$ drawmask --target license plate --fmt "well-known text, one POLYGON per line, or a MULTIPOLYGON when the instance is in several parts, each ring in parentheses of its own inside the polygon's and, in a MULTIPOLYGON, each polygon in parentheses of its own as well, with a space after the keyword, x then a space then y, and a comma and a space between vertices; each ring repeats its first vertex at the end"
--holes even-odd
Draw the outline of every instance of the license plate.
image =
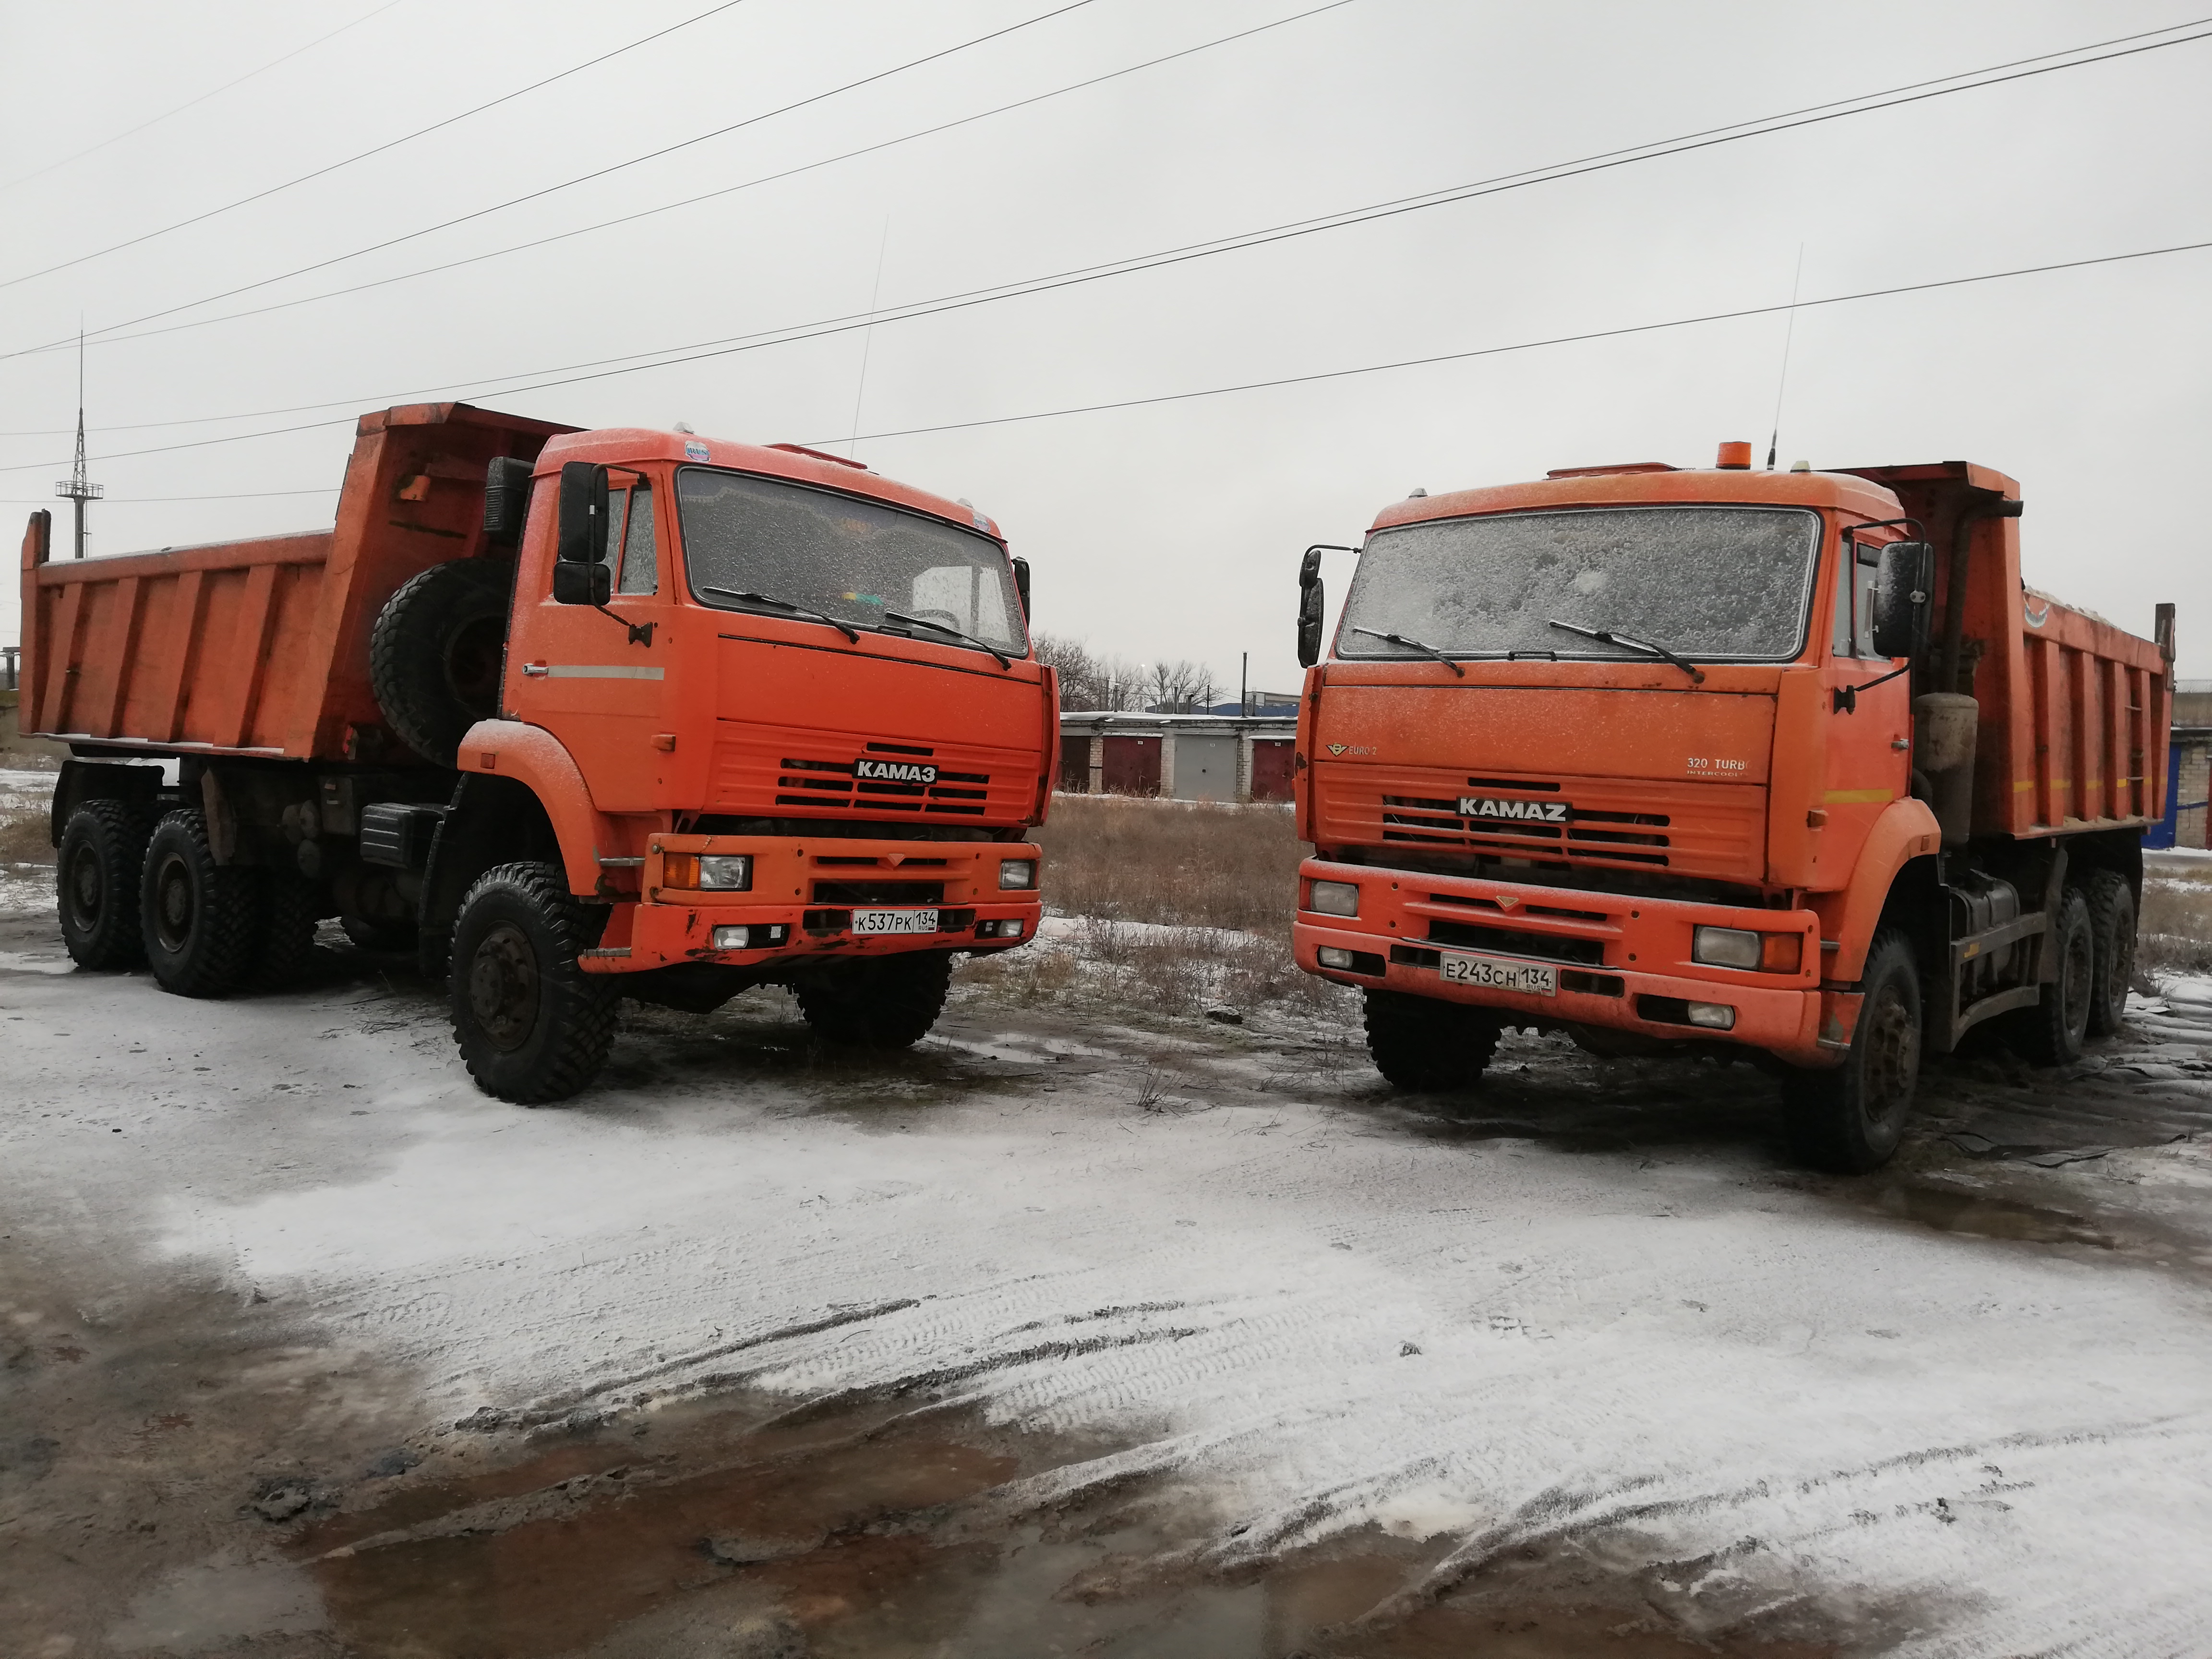
POLYGON ((933 934, 939 931, 939 911, 932 909, 857 909, 853 914, 851 931, 856 934, 933 934))
POLYGON ((1557 972, 1553 967, 1453 952, 1440 954, 1439 975, 1443 982, 1550 997, 1557 994, 1557 972))

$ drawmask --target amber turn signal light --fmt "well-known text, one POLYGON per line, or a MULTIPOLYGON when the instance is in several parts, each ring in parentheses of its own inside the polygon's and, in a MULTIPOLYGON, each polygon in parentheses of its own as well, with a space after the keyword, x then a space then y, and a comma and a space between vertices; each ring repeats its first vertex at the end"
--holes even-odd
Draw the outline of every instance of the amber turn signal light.
POLYGON ((1719 443, 1716 467, 1720 470, 1748 470, 1752 465, 1753 446, 1748 441, 1730 441, 1719 443))
POLYGON ((1765 934, 1761 936, 1760 969, 1766 972, 1795 974, 1801 970, 1802 957, 1802 935, 1794 934, 1765 934))

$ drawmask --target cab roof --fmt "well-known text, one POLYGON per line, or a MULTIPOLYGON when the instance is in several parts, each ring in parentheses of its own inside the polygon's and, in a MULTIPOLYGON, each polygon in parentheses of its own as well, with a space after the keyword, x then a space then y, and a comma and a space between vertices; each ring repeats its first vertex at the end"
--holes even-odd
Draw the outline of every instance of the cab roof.
POLYGON ((650 428, 601 428, 563 433, 550 439, 536 460, 535 474, 544 475, 573 460, 621 466, 658 461, 708 465, 783 479, 881 501, 945 520, 1003 543, 1003 536, 989 516, 957 501, 882 477, 854 463, 799 446, 756 445, 650 428))
POLYGON ((1835 509, 1873 521, 1899 517, 1901 511, 1894 493, 1863 477, 1837 472, 1759 471, 1744 469, 1672 469, 1645 463, 1611 469, 1577 469, 1539 481, 1471 489, 1402 500, 1381 510, 1370 528, 1375 531, 1429 520, 1513 512, 1590 507, 1686 503, 1759 504, 1835 509))

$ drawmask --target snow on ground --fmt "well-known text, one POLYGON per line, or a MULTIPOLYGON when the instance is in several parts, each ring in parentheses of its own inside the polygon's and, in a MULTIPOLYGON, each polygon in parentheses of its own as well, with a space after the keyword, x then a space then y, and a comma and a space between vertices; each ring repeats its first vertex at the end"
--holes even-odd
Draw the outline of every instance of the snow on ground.
MULTIPOLYGON (((2203 1279, 2096 1249, 1978 1240, 1875 1216, 1774 1170, 1755 1148, 1567 1152, 1528 1140, 1437 1136, 1417 1117, 1230 1054, 1206 1110, 1141 1111, 1132 1075, 1057 1075, 1054 1052, 1117 1048, 1126 1030, 1042 1037, 975 1020, 919 1057, 844 1079, 763 1066, 702 1073, 631 1042, 610 1085, 564 1110, 520 1111, 477 1095, 460 1075, 434 1005, 363 982, 212 1006, 161 997, 144 979, 49 975, 58 947, 28 947, 0 965, 0 1048, 13 1105, 0 1121, 12 1206, 39 1226, 274 1297, 421 1378, 426 1420, 483 1408, 549 1416, 740 1381, 799 1396, 897 1387, 1012 1425, 1102 1432, 1127 1448, 1049 1478, 1027 1496, 1142 1470, 1165 1473, 1212 1521, 1212 1555, 1228 1563, 1363 1524, 1455 1540, 1445 1578, 1522 1545, 1577 1538, 1615 1566, 1673 1561, 1682 1617, 1723 1622, 1798 1598, 1923 1655, 2212 1651, 2212 1304, 2203 1279)), ((2212 1185, 2201 1144, 2126 1155, 2174 1200, 2212 1185)))

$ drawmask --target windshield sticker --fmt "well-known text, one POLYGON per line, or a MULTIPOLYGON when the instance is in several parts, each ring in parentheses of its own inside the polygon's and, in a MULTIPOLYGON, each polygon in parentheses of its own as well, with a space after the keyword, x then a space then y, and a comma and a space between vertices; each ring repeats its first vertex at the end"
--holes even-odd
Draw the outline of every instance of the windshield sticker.
POLYGON ((938 769, 933 764, 862 758, 854 763, 854 770, 857 779, 918 784, 934 784, 938 780, 938 769))
POLYGON ((1462 817, 1558 823, 1570 822, 1571 808, 1571 803, 1470 797, 1462 797, 1457 802, 1457 811, 1462 817))
POLYGON ((697 441, 687 441, 684 449, 686 460, 696 462, 705 462, 710 459, 708 447, 705 443, 697 441))

